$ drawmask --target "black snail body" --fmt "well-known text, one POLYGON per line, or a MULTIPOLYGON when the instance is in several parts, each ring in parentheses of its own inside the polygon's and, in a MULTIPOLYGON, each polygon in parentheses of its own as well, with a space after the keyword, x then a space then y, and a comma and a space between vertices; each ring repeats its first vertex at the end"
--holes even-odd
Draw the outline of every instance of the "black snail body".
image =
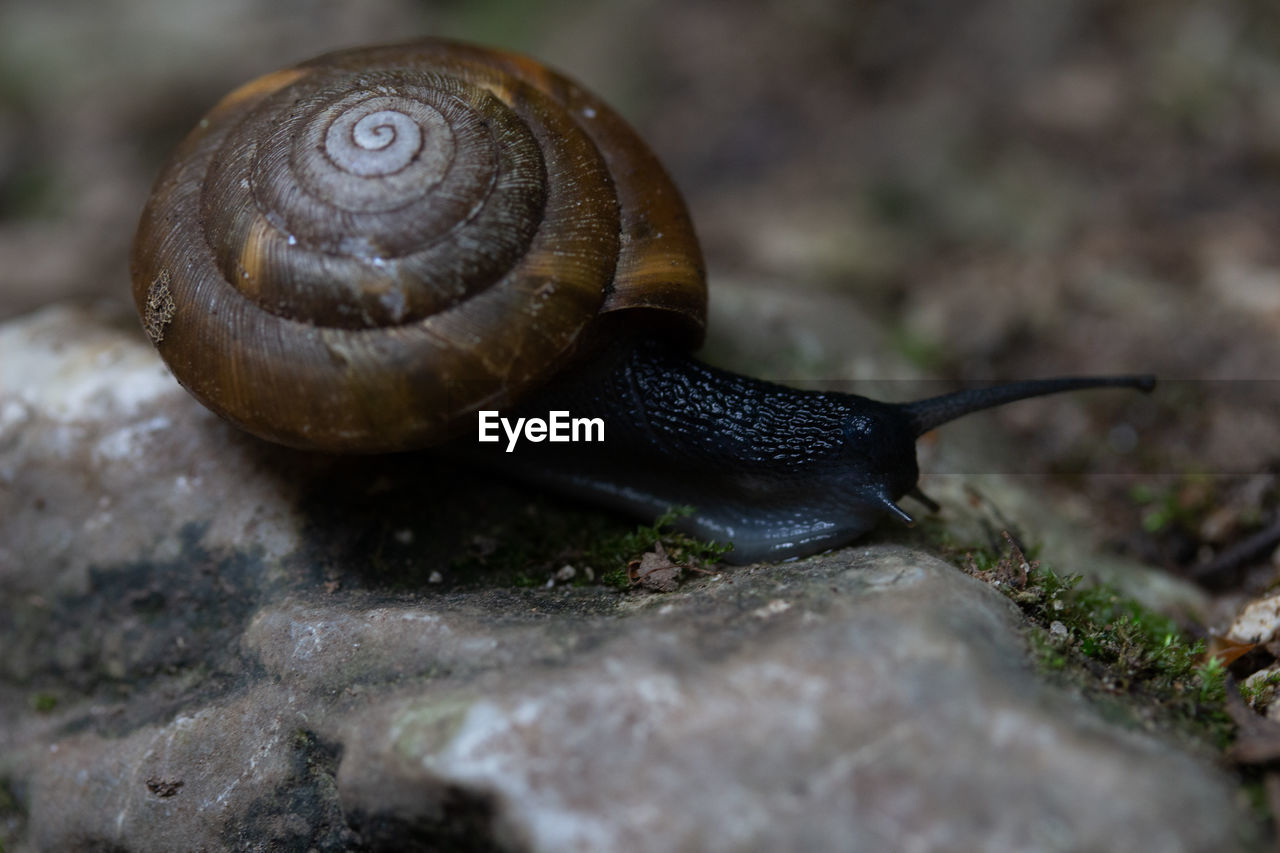
POLYGON ((225 97, 184 141, 163 171, 143 214, 132 256, 133 291, 146 330, 179 381, 207 406, 250 432, 285 445, 331 451, 378 452, 424 447, 448 441, 474 452, 477 411, 498 409, 505 417, 561 410, 605 422, 605 442, 595 444, 524 443, 500 462, 524 476, 637 513, 653 516, 675 503, 697 507, 685 526, 702 536, 735 542, 735 561, 798 556, 846 543, 889 515, 910 520, 895 502, 916 489, 915 439, 924 431, 968 412, 1035 395, 1094 386, 1151 387, 1147 377, 1083 378, 1017 383, 896 406, 845 394, 803 392, 715 370, 686 355, 702 342, 706 297, 701 255, 684 203, 653 154, 611 109, 567 79, 525 57, 451 42, 425 41, 337 52, 255 80, 225 97))

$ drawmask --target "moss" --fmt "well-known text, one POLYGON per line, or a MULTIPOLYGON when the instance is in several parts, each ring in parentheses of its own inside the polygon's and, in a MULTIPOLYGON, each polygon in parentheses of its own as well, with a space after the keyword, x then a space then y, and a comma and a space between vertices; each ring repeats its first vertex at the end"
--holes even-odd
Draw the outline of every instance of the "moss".
POLYGON ((479 538, 479 547, 472 553, 456 558, 450 566, 453 577, 474 578, 483 573, 486 585, 501 584, 524 587, 545 585, 565 564, 575 568, 570 582, 579 585, 597 581, 618 588, 630 588, 627 565, 660 542, 675 563, 690 565, 707 565, 717 562, 732 546, 700 540, 672 529, 674 522, 693 513, 693 507, 672 507, 651 525, 630 526, 607 514, 546 507, 539 502, 495 527, 488 535, 479 538))
POLYGON ((1061 574, 1028 554, 1006 533, 1008 546, 1004 552, 981 548, 965 550, 961 563, 969 573, 992 584, 1015 602, 1031 622, 1029 638, 1036 663, 1104 707, 1105 713, 1126 718, 1133 724, 1181 731, 1222 750, 1230 743, 1235 729, 1225 710, 1227 669, 1218 659, 1206 657, 1204 641, 1189 636, 1172 618, 1152 610, 1108 585, 1084 583, 1081 575, 1061 574))
POLYGON ((1242 698, 1251 706, 1257 704, 1259 700, 1264 698, 1271 693, 1273 688, 1280 684, 1280 671, 1272 672, 1261 678, 1247 679, 1239 684, 1238 688, 1242 698))

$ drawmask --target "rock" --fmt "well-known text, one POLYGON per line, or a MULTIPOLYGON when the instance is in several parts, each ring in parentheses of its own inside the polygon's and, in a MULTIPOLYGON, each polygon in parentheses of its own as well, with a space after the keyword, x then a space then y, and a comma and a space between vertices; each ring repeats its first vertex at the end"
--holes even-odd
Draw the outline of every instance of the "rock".
POLYGON ((1241 843, 1235 782, 1208 762, 1156 737, 1107 722, 1084 703, 1040 680, 1030 662, 1019 612, 998 593, 921 551, 875 541, 789 564, 694 575, 665 595, 566 584, 515 587, 481 574, 460 585, 449 561, 492 533, 482 522, 522 501, 521 492, 425 456, 344 460, 267 448, 211 417, 172 383, 139 334, 85 309, 54 307, 0 327, 0 707, 0 825, 6 849, 545 850, 1226 849, 1241 843))
POLYGON ((1280 694, 1280 663, 1272 665, 1252 673, 1241 683, 1242 693, 1247 691, 1249 706, 1255 711, 1274 721, 1280 721, 1280 705, 1275 701, 1280 694))
POLYGON ((1253 599, 1243 606, 1227 632, 1228 639, 1238 642, 1264 644, 1272 642, 1280 631, 1280 595, 1272 595, 1253 599))

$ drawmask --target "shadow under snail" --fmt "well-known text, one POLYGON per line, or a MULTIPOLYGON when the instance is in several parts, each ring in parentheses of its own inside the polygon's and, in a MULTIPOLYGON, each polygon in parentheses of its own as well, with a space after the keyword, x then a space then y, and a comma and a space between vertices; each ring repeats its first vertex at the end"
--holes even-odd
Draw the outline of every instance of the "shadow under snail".
POLYGON ((916 437, 963 414, 1028 397, 1100 385, 1151 389, 1154 380, 1141 376, 1036 380, 962 391, 906 404, 887 404, 848 394, 796 390, 713 369, 687 355, 703 340, 706 296, 702 258, 684 202, 653 154, 615 111, 562 75, 519 55, 439 39, 334 52, 254 80, 224 97, 180 144, 158 179, 141 219, 132 254, 133 293, 147 333, 179 382, 213 411, 262 438, 296 447, 339 452, 392 452, 453 441, 475 452, 477 411, 567 412, 605 419, 603 444, 524 444, 498 461, 526 478, 633 513, 654 517, 675 503, 697 508, 682 526, 700 537, 734 542, 733 562, 790 558, 845 544, 888 516, 911 521, 896 501, 909 494, 936 508, 917 488, 916 437))

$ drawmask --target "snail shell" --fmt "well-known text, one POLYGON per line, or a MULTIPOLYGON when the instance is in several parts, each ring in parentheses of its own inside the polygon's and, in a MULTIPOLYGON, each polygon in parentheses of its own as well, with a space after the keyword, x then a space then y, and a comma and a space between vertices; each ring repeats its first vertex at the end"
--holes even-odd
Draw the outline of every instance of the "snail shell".
POLYGON ((178 380, 208 407, 260 437, 303 448, 371 452, 424 446, 447 438, 473 411, 517 402, 601 339, 638 330, 696 348, 704 331, 706 295, 701 255, 683 200, 652 153, 614 110, 561 75, 519 55, 438 40, 336 52, 259 78, 224 97, 182 143, 165 167, 142 216, 132 255, 134 294, 145 328, 178 380))

